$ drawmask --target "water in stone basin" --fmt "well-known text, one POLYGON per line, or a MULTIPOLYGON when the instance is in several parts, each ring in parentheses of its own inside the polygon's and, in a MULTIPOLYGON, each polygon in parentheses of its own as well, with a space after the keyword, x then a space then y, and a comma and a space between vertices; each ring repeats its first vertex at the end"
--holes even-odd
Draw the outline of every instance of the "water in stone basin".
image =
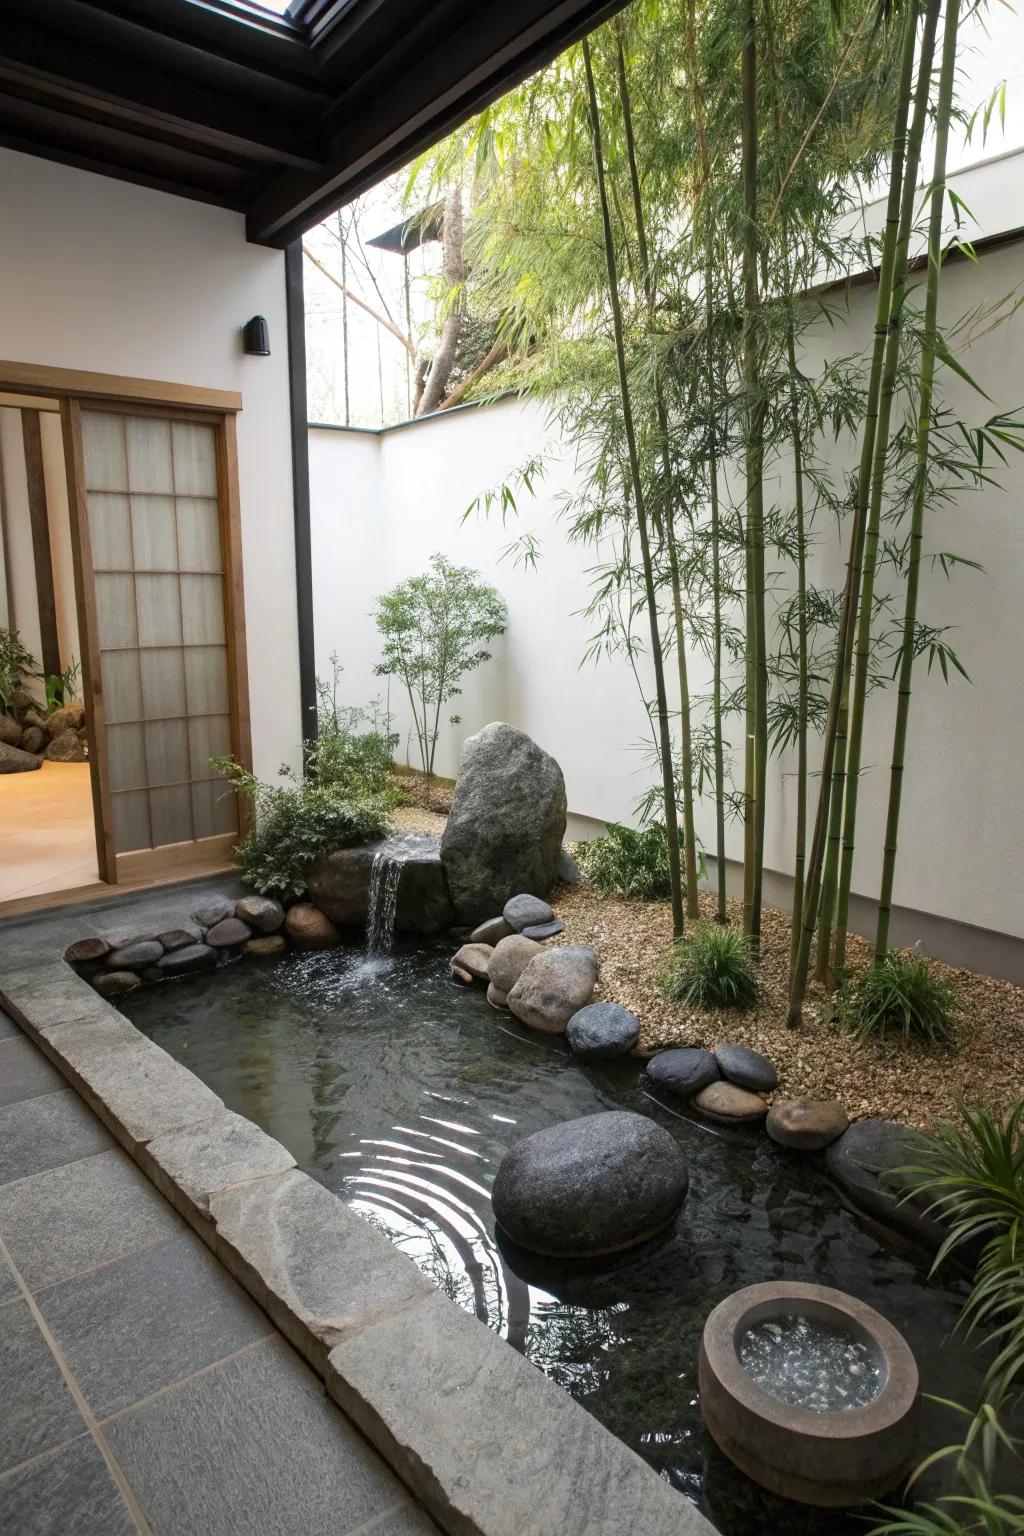
POLYGON ((739 1341, 738 1354, 742 1366, 763 1389, 782 1402, 820 1412, 844 1411, 871 1403, 882 1387, 882 1373, 877 1359, 866 1345, 844 1330, 816 1319, 797 1316, 762 1320, 746 1330, 739 1341))
MULTIPOLYGON (((632 1060, 586 1069, 571 1060, 560 1042, 528 1033, 486 1004, 482 990, 460 988, 448 978, 449 945, 399 945, 391 956, 347 948, 271 962, 246 961, 186 982, 140 989, 124 1005, 137 1026, 207 1082, 224 1100, 287 1146, 299 1164, 381 1228, 461 1305, 490 1324, 707 1513, 725 1536, 863 1536, 864 1519, 790 1504, 755 1487, 722 1456, 704 1430, 699 1409, 696 1364, 705 1317, 728 1293, 757 1282, 787 1278, 837 1287, 876 1307, 902 1331, 918 1358, 925 1393, 976 1402, 984 1360, 954 1330, 964 1292, 960 1285, 928 1279, 929 1260, 844 1208, 815 1159, 785 1154, 760 1132, 727 1132, 685 1117, 650 1096, 640 1065, 632 1060), (488 1193, 501 1157, 515 1140, 562 1119, 615 1107, 651 1115, 677 1138, 691 1171, 690 1192, 677 1228, 666 1242, 591 1266, 531 1260, 496 1238, 488 1193)), ((925 1401, 920 1451, 950 1443, 962 1424, 938 1403, 925 1401)), ((919 1485, 922 1498, 948 1487, 949 1469, 942 1463, 919 1485)))

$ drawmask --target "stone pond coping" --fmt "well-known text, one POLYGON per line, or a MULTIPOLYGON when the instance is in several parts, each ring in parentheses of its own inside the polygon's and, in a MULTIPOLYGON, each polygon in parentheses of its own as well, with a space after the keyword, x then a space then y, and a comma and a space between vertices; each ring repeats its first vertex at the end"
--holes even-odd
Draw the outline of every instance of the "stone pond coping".
POLYGON ((0 971, 0 1001, 86 1100, 120 1143, 322 1378, 326 1389, 450 1536, 615 1536, 715 1536, 714 1526, 635 1454, 501 1338, 438 1292, 416 1265, 336 1196, 302 1172, 286 1149, 245 1118, 233 1113, 198 1078, 145 1036, 64 962, 56 949, 27 968, 0 971))

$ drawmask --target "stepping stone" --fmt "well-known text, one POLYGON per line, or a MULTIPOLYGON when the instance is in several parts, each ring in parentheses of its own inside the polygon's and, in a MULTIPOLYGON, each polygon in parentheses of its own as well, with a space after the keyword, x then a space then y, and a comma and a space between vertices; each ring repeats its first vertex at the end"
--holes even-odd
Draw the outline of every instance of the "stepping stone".
POLYGON ((108 953, 104 962, 106 969, 110 971, 142 970, 157 963, 165 953, 162 944, 153 938, 130 943, 108 953))
POLYGON ((494 951, 490 946, 480 943, 463 945, 450 962, 453 974, 467 973, 472 980, 487 982, 489 978, 489 964, 494 951))
POLYGON ((530 1251, 557 1257, 587 1257, 629 1249, 651 1237, 674 1220, 686 1196, 689 1176, 680 1149, 670 1133, 650 1118, 622 1110, 597 1113, 550 1126, 515 1144, 502 1158, 491 1193, 495 1219, 514 1241, 530 1251))
POLYGON ((633 1013, 614 1002, 604 1001, 587 1005, 570 1019, 566 1029, 567 1042, 575 1055, 587 1060, 600 1060, 613 1058, 629 1053, 639 1038, 640 1022, 633 1013))
POLYGON ((565 926, 561 919, 555 918, 549 922, 541 924, 530 925, 522 930, 522 935, 535 941, 540 942, 564 932, 565 926))
POLYGON ((511 935, 513 931, 502 915, 488 920, 478 926, 469 933, 468 938, 469 943, 483 943, 494 947, 503 939, 511 935))
POLYGON ((718 1081, 703 1089, 693 1100, 694 1107, 707 1117, 724 1124, 753 1123, 764 1119, 768 1110, 766 1102, 754 1093, 728 1082, 718 1081))
POLYGON ((547 924, 554 919, 554 911, 547 902, 528 894, 521 894, 510 898, 503 910, 503 917, 513 931, 521 933, 526 927, 547 924))
POLYGON ((649 1062, 646 1069, 648 1078, 662 1088, 678 1097, 689 1098, 718 1081, 720 1076, 718 1064, 711 1053, 699 1048, 675 1048, 659 1052, 649 1062))
POLYGON ((817 1101, 805 1099, 778 1100, 770 1108, 766 1123, 767 1134, 781 1146, 795 1150, 812 1151, 821 1150, 839 1138, 848 1128, 849 1120, 839 1101, 817 1101))
POLYGON ((722 1075, 731 1083, 754 1092, 770 1092, 778 1087, 778 1075, 773 1065, 767 1057, 745 1046, 734 1043, 722 1043, 714 1045, 713 1052, 722 1075))
POLYGON ((96 991, 105 999, 114 1000, 124 997, 141 986, 141 979, 134 971, 107 971, 94 978, 93 985, 96 991))

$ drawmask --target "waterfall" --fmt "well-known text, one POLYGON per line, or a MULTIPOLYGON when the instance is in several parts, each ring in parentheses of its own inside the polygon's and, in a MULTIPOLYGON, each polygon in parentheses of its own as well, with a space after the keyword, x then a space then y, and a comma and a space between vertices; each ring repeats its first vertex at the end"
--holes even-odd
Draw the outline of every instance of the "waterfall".
POLYGON ((371 869, 368 899, 367 928, 367 953, 389 953, 393 947, 398 887, 402 864, 392 848, 383 847, 375 853, 371 869))

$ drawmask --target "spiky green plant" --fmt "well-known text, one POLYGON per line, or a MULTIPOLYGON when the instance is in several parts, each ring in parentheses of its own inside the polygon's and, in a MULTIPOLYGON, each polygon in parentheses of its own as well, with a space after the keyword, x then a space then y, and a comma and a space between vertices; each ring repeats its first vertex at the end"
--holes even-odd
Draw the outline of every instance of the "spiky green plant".
POLYGON ((965 1327, 982 1334, 997 1350, 984 1381, 985 1398, 998 1404, 1024 1387, 1024 1099, 1003 1118, 986 1108, 963 1109, 963 1126, 941 1122, 920 1163, 903 1171, 915 1184, 914 1194, 931 1200, 931 1211, 949 1231, 936 1257, 935 1268, 956 1252, 979 1253, 972 1292, 962 1314, 965 1327))
POLYGON ((685 1005, 706 1008, 749 1008, 757 1001, 760 989, 751 944, 741 931, 721 926, 701 923, 690 936, 674 944, 660 972, 659 983, 666 996, 685 1005))
POLYGON ((666 831, 661 823, 650 823, 639 830, 610 822, 604 836, 580 844, 576 851, 576 860, 583 875, 604 893, 646 900, 664 900, 672 896, 666 831))
POLYGON ((882 962, 845 987, 839 998, 838 1017, 861 1039, 883 1039, 898 1035, 905 1043, 919 1041, 931 1046, 955 1044, 961 1039, 964 1028, 963 1010, 956 988, 938 973, 928 957, 892 951, 882 962))

